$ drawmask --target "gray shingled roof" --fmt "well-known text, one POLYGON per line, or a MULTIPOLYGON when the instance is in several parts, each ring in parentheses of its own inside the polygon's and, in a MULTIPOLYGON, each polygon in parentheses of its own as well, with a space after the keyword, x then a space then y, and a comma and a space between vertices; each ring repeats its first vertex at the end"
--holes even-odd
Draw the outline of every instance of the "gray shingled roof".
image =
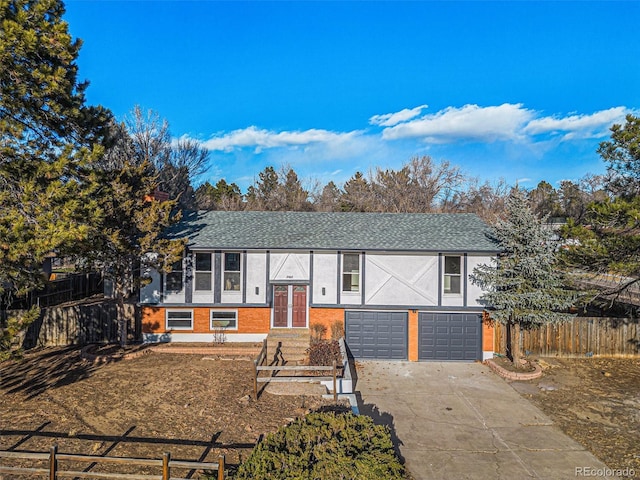
POLYGON ((374 213, 304 212, 266 212, 248 211, 240 212, 213 211, 188 214, 167 233, 170 238, 188 238, 189 249, 248 249, 360 250, 414 251, 461 252, 498 252, 496 244, 488 237, 489 228, 476 214, 408 214, 374 213))

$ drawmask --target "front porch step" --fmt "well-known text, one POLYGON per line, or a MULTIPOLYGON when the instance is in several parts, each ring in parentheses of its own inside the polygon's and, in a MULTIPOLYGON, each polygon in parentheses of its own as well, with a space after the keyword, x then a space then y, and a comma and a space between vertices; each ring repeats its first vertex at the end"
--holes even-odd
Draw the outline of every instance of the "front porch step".
POLYGON ((300 365, 305 362, 310 342, 310 334, 308 329, 271 329, 267 337, 267 364, 300 365))

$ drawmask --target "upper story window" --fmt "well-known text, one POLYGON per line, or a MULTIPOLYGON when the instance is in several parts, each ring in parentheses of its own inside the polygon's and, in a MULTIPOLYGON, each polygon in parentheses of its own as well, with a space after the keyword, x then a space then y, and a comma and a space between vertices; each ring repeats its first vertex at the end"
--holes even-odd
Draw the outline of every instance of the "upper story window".
POLYGON ((195 291, 212 291, 212 257, 211 253, 195 253, 195 291))
POLYGON ((444 256, 444 294, 457 294, 461 293, 461 256, 444 256))
POLYGON ((178 292, 182 290, 183 286, 183 263, 181 259, 173 264, 171 272, 166 274, 166 292, 178 292))
POLYGON ((347 253, 343 255, 342 270, 342 292, 359 292, 360 278, 360 255, 356 253, 347 253))
POLYGON ((240 289, 241 254, 238 252, 226 252, 224 255, 224 272, 223 285, 225 291, 239 291, 240 289))

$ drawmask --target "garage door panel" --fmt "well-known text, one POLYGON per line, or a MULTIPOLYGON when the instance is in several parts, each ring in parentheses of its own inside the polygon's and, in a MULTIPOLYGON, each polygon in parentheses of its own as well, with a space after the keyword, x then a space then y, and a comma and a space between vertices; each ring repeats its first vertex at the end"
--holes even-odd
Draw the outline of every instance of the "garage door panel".
POLYGON ((481 358, 481 318, 479 314, 444 313, 436 313, 420 312, 419 317, 419 359, 443 361, 449 360, 468 361, 474 361, 481 358))
POLYGON ((345 336, 350 350, 355 358, 370 359, 407 359, 408 349, 408 314, 401 312, 354 312, 347 311, 345 315, 345 336))

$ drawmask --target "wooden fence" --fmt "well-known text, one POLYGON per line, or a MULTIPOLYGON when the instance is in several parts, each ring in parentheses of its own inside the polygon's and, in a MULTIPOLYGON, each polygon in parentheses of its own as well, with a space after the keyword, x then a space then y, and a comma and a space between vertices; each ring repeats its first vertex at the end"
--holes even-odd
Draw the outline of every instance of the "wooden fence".
MULTIPOLYGON (((633 319, 598 317, 576 317, 564 323, 553 325, 545 325, 535 329, 522 331, 522 351, 541 356, 584 357, 587 356, 635 356, 640 354, 640 319, 633 319)), ((505 325, 496 322, 494 333, 494 351, 505 354, 507 329, 505 325)))
POLYGON ((180 477, 171 477, 171 469, 190 470, 217 470, 217 480, 224 480, 225 456, 220 456, 217 462, 198 462, 175 460, 171 459, 170 453, 164 453, 162 459, 149 459, 126 457, 112 457, 92 455, 64 454, 57 452, 57 447, 53 446, 48 453, 5 451, 0 451, 0 459, 10 459, 27 460, 35 462, 45 462, 47 467, 17 467, 0 465, 0 473, 34 475, 40 475, 51 480, 59 478, 88 478, 142 480, 187 480, 180 477), (77 464, 90 464, 90 468, 97 464, 111 464, 135 466, 155 467, 161 470, 162 474, 136 474, 97 472, 91 472, 88 467, 84 471, 72 470, 65 470, 60 468, 60 463, 65 461, 77 464))
MULTIPOLYGON (((41 309, 40 317, 34 321, 24 333, 22 344, 25 348, 48 346, 83 345, 91 343, 111 343, 119 341, 119 334, 117 316, 117 306, 115 301, 108 299, 46 308, 41 309)), ((125 315, 127 319, 127 336, 129 341, 137 341, 141 339, 141 325, 139 319, 139 310, 134 304, 125 304, 125 315)), ((23 314, 20 310, 3 312, 8 315, 23 314)))
POLYGON ((338 368, 335 359, 332 366, 300 366, 274 365, 266 366, 264 365, 267 355, 267 340, 265 339, 261 350, 254 362, 254 394, 256 401, 258 398, 259 390, 258 383, 283 382, 310 382, 333 381, 333 397, 335 402, 337 402, 337 372, 338 368), (331 371, 333 376, 317 376, 312 374, 325 371, 331 371), (287 376, 277 375, 280 371, 289 372, 293 372, 297 374, 287 376), (271 372, 271 376, 259 376, 259 373, 264 371, 271 372), (309 372, 313 375, 299 375, 298 372, 309 372))

